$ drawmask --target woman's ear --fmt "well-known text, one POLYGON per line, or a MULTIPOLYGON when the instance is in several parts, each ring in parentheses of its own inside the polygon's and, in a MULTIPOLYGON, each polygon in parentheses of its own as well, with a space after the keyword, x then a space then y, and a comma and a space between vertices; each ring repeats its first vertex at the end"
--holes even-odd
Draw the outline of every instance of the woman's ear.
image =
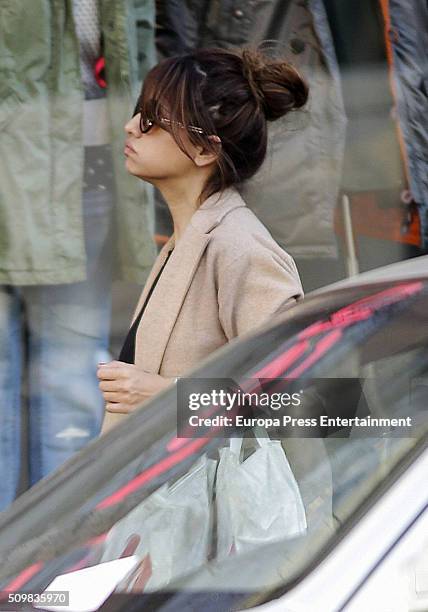
MULTIPOLYGON (((194 161, 198 166, 202 166, 210 164, 216 161, 218 154, 208 150, 201 146, 197 148, 198 152, 194 159, 194 161)), ((209 135, 208 139, 220 146, 216 148, 220 148, 221 144, 221 139, 216 135, 209 135)))

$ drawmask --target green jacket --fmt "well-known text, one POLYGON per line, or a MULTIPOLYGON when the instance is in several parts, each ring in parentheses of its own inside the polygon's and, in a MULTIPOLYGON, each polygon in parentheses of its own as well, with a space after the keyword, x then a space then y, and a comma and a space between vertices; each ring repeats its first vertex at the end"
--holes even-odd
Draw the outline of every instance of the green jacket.
MULTIPOLYGON (((84 280, 86 276, 86 260, 83 231, 82 205, 83 163, 84 149, 82 141, 82 108, 84 96, 79 63, 79 46, 74 27, 71 0, 0 0, 0 283, 17 285, 69 283, 84 280)), ((108 86, 107 101, 110 116, 115 178, 117 187, 116 228, 117 271, 119 276, 131 281, 143 282, 155 256, 153 206, 153 187, 127 174, 123 152, 125 136, 123 126, 130 117, 145 74, 156 62, 154 38, 155 8, 153 0, 99 0, 108 86)))

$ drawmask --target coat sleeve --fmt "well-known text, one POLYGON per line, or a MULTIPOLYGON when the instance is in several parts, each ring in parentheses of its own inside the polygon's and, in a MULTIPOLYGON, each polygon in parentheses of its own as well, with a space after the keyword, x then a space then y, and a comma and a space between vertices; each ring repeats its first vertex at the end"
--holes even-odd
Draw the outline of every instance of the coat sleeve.
POLYGON ((245 333, 249 332, 268 321, 272 314, 280 307, 292 306, 303 297, 303 291, 297 269, 293 260, 287 253, 277 253, 261 247, 242 254, 219 273, 218 290, 219 315, 221 324, 228 340, 245 333))

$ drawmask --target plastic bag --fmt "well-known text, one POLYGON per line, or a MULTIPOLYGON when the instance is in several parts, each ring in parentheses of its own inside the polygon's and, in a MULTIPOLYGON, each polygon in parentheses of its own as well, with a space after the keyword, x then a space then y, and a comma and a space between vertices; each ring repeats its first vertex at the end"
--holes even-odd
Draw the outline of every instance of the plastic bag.
POLYGON ((212 507, 213 485, 217 461, 202 456, 187 473, 171 486, 165 485, 154 493, 135 508, 112 528, 107 536, 102 561, 107 561, 124 556, 123 551, 134 541, 130 554, 139 555, 143 561, 139 570, 127 588, 146 592, 156 590, 168 584, 171 580, 196 568, 206 562, 211 543, 212 523, 212 507), (135 584, 138 579, 139 587, 135 589, 135 584))
POLYGON ((306 521, 305 510, 298 486, 280 442, 270 440, 265 431, 258 429, 254 431, 258 449, 242 462, 242 438, 231 438, 229 447, 221 448, 216 481, 217 532, 217 558, 222 559, 234 553, 244 552, 265 544, 306 533, 306 521))

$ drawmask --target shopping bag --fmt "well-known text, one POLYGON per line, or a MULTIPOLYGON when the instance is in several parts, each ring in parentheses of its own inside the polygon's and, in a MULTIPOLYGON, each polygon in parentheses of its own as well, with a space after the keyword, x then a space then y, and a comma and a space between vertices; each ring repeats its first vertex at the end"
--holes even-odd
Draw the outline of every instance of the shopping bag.
POLYGON ((265 431, 257 428, 254 432, 257 449, 243 462, 242 457, 243 437, 231 438, 229 446, 220 449, 220 458, 216 478, 217 544, 217 558, 222 559, 232 554, 248 551, 265 544, 305 533, 307 525, 304 506, 298 486, 280 442, 269 439, 265 431))
POLYGON ((136 580, 140 581, 138 590, 146 592, 156 590, 166 585, 172 580, 198 567, 207 561, 211 543, 213 486, 217 461, 202 456, 188 472, 171 486, 164 485, 114 525, 107 536, 101 561, 109 561, 123 556, 123 552, 129 549, 131 554, 139 556, 142 560, 139 577, 136 573, 133 581, 129 582, 126 590, 133 590, 136 580), (142 582, 141 578, 143 573, 145 577, 142 582))

